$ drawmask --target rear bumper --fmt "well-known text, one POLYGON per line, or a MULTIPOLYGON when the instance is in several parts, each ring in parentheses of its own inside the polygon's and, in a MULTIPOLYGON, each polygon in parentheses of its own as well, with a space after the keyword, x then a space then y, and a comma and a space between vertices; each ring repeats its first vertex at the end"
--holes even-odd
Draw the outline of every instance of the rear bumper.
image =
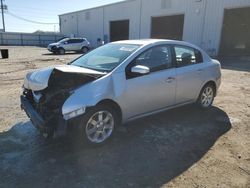
POLYGON ((54 124, 46 122, 43 118, 35 109, 26 97, 22 95, 20 98, 21 102, 21 109, 23 109, 24 110, 34 126, 42 133, 47 133, 50 135, 54 135, 56 134, 53 133, 57 133, 56 135, 65 135, 66 133, 67 126, 67 122, 62 118, 58 119, 58 121, 54 124))

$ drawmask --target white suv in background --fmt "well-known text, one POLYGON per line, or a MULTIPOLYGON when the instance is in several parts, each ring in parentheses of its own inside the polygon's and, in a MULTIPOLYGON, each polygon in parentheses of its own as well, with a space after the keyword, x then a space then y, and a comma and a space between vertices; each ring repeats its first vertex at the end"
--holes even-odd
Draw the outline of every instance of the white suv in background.
POLYGON ((47 48, 50 52, 52 52, 56 54, 65 54, 66 51, 74 51, 86 53, 88 52, 90 48, 90 44, 86 38, 64 38, 58 42, 49 44, 47 48))

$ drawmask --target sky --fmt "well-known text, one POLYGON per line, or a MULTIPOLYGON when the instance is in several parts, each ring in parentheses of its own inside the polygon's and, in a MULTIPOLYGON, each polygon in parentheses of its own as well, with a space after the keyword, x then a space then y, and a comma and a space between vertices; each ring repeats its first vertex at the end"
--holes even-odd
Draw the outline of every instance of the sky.
MULTIPOLYGON (((3 0, 3 4, 5 4, 8 6, 8 10, 4 13, 6 31, 13 32, 25 32, 30 33, 38 30, 49 31, 59 31, 59 24, 41 24, 33 23, 26 21, 22 20, 22 18, 27 19, 31 21, 46 23, 59 23, 58 15, 79 10, 90 8, 103 5, 118 2, 122 0, 3 0)), ((2 18, 0 18, 0 29, 2 29, 2 18)))

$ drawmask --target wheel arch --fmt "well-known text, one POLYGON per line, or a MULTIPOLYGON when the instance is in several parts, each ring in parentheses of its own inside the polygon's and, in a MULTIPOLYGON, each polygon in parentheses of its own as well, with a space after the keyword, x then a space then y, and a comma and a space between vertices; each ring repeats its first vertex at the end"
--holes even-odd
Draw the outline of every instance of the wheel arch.
POLYGON ((212 85, 214 88, 215 96, 216 98, 217 92, 217 86, 215 81, 214 80, 210 80, 206 82, 202 85, 200 92, 201 92, 203 88, 207 85, 212 85))
POLYGON ((56 49, 62 49, 66 51, 64 47, 60 46, 56 49))
POLYGON ((121 108, 118 103, 110 99, 104 99, 100 101, 95 105, 107 105, 114 108, 117 113, 117 114, 119 118, 119 123, 123 122, 122 121, 122 112, 121 108))
POLYGON ((84 44, 81 48, 81 49, 86 48, 89 50, 91 49, 87 46, 85 45, 84 44))

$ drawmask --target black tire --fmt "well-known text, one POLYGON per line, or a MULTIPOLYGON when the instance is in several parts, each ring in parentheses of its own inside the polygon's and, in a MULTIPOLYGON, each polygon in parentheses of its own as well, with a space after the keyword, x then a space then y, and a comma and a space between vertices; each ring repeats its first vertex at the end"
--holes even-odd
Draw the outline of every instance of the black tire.
POLYGON ((65 53, 65 49, 61 48, 58 49, 58 54, 60 55, 64 55, 65 53))
POLYGON ((86 53, 90 50, 89 49, 88 47, 82 47, 81 51, 83 52, 81 53, 86 53))
POLYGON ((215 96, 215 88, 213 84, 206 84, 202 89, 200 93, 199 97, 197 101, 197 105, 201 108, 203 109, 207 109, 212 106, 215 96), (211 94, 211 95, 209 94, 210 92, 211 94))
MULTIPOLYGON (((80 126, 80 137, 85 143, 90 144, 96 146, 102 145, 109 141, 110 141, 114 134, 116 129, 119 125, 120 123, 119 119, 120 119, 114 108, 111 107, 113 106, 105 105, 98 105, 96 106, 91 108, 86 111, 86 112, 81 118, 79 122, 80 126), (87 133, 87 129, 89 128, 89 121, 99 112, 108 112, 111 114, 112 114, 114 126, 113 125, 113 129, 110 135, 104 140, 100 142, 94 142, 92 139, 91 141, 87 133)), ((99 132, 99 136, 100 138, 100 134, 99 132)), ((99 130, 95 131, 97 132, 99 130)), ((94 133, 92 134, 97 134, 95 133, 94 133)), ((103 126, 105 126, 104 124, 103 126)), ((94 128, 96 129, 98 128, 94 128)), ((104 131, 104 128, 103 129, 104 131)))
POLYGON ((57 54, 58 52, 58 50, 56 46, 53 46, 51 49, 53 53, 53 54, 57 54))

